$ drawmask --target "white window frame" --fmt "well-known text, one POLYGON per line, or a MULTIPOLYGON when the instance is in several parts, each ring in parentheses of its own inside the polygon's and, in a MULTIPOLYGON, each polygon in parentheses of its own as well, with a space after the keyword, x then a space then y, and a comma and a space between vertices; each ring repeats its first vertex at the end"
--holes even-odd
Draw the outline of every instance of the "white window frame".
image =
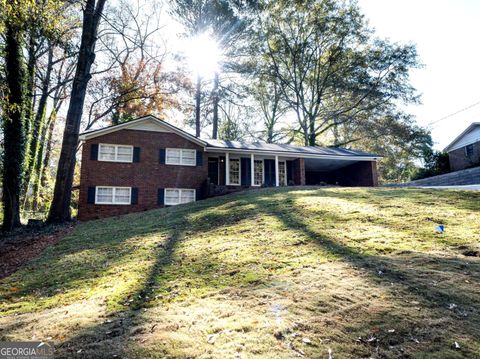
POLYGON ((259 187, 261 187, 265 182, 265 175, 264 160, 262 159, 254 159, 254 177, 252 180, 252 186, 259 187), (256 175, 255 168, 255 162, 261 162, 262 166, 262 179, 260 184, 255 184, 255 173, 256 175))
POLYGON ((133 158, 134 146, 129 145, 115 144, 111 144, 101 143, 99 144, 98 153, 98 158, 97 156, 98 161, 109 162, 132 163, 133 162, 133 158), (102 146, 112 146, 115 148, 115 152, 114 159, 102 159, 101 156, 102 151, 101 150, 102 146), (131 155, 130 160, 119 160, 118 157, 118 147, 127 147, 131 148, 131 155))
POLYGON ((169 165, 173 165, 192 166, 196 166, 197 164, 196 151, 195 149, 173 148, 166 148, 165 151, 165 164, 169 165), (180 153, 180 162, 178 163, 173 163, 168 161, 168 152, 173 150, 178 151, 179 149, 180 153), (194 154, 194 162, 193 164, 189 163, 183 163, 183 153, 185 152, 193 152, 194 154))
POLYGON ((96 186, 95 189, 95 204, 110 205, 131 205, 132 187, 111 186, 96 186), (100 188, 111 188, 113 189, 112 194, 112 202, 102 202, 98 201, 98 189, 100 188), (129 191, 129 199, 128 203, 124 202, 116 202, 115 199, 115 193, 117 189, 128 189, 129 191))
POLYGON ((164 191, 164 204, 170 206, 184 204, 189 203, 196 202, 196 189, 182 188, 165 188, 164 191), (182 191, 193 191, 193 201, 191 202, 181 203, 182 191), (167 190, 172 191, 178 191, 178 203, 167 202, 167 190))
POLYGON ((228 165, 229 177, 229 181, 228 185, 236 186, 240 186, 241 184, 241 159, 239 158, 229 158, 228 165), (230 167, 232 163, 232 161, 238 161, 239 169, 238 174, 239 172, 238 179, 238 183, 234 183, 232 182, 232 178, 230 170, 230 167))

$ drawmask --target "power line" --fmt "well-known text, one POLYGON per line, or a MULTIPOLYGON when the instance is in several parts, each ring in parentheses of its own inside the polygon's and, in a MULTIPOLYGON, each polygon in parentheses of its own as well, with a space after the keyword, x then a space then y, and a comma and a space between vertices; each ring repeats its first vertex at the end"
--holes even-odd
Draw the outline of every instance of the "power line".
POLYGON ((428 126, 431 126, 437 123, 454 116, 465 111, 474 107, 478 105, 480 105, 480 101, 477 102, 459 110, 455 112, 441 118, 435 121, 431 122, 430 122, 428 126))

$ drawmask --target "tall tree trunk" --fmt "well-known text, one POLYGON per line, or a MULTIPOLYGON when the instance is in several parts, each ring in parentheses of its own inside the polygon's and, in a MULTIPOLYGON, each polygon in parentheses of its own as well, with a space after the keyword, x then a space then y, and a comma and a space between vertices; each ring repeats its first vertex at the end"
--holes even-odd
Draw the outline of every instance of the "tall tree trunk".
POLYGON ((213 139, 217 139, 218 135, 218 114, 219 94, 218 95, 219 87, 219 73, 215 72, 214 78, 213 97, 213 124, 212 137, 213 139))
POLYGON ((30 141, 29 152, 27 155, 28 161, 28 166, 24 178, 24 187, 23 192, 25 196, 25 200, 24 203, 26 203, 28 198, 26 195, 28 188, 32 180, 35 182, 37 181, 35 168, 38 163, 41 163, 41 159, 43 156, 43 144, 41 138, 45 126, 47 102, 49 93, 50 79, 53 66, 53 46, 49 45, 48 58, 47 66, 42 84, 41 94, 34 120, 31 129, 31 133, 32 137, 30 141))
MULTIPOLYGON (((25 92, 25 108, 24 112, 25 130, 25 150, 24 169, 24 173, 28 175, 29 171, 28 170, 30 162, 34 160, 30 157, 30 147, 33 136, 31 132, 33 126, 35 102, 35 85, 36 55, 37 42, 36 34, 36 30, 33 25, 30 28, 29 34, 28 49, 27 47, 28 57, 27 68, 25 81, 26 85, 25 92)), ((25 195, 28 185, 24 180, 21 191, 24 196, 25 195)))
POLYGON ((12 230, 15 226, 20 226, 20 189, 22 177, 22 168, 24 157, 24 119, 23 115, 24 107, 24 75, 22 47, 22 37, 21 30, 9 21, 6 24, 5 47, 5 67, 8 90, 7 108, 5 112, 4 127, 4 150, 3 183, 3 209, 4 213, 3 224, 3 230, 8 231, 12 230))
POLYGON ((200 124, 200 113, 201 93, 201 79, 200 75, 197 75, 196 90, 195 97, 196 101, 195 110, 195 121, 196 133, 196 137, 200 137, 200 133, 201 129, 200 124))
POLYGON ((49 127, 50 123, 45 123, 45 110, 42 121, 42 130, 40 135, 40 139, 33 169, 34 171, 33 175, 32 196, 32 210, 37 211, 38 209, 40 190, 42 170, 43 161, 45 150, 45 145, 49 127))
POLYGON ((42 170, 41 181, 40 181, 42 188, 45 188, 47 184, 47 172, 49 168, 52 148, 53 135, 57 118, 57 109, 61 107, 59 106, 53 109, 49 117, 48 124, 48 128, 46 142, 45 155, 43 159, 42 170))
POLYGON ((83 14, 83 21, 81 41, 75 76, 73 81, 72 88, 63 137, 62 147, 56 177, 53 199, 48 218, 48 222, 63 222, 71 219, 70 204, 76 158, 76 154, 81 120, 83 112, 84 103, 87 86, 91 76, 91 67, 95 58, 95 46, 97 38, 98 27, 106 0, 98 0, 96 5, 94 0, 87 0, 83 14))
POLYGON ((309 121, 309 125, 308 142, 307 146, 315 146, 316 144, 316 138, 315 123, 315 119, 311 119, 310 117, 309 121))

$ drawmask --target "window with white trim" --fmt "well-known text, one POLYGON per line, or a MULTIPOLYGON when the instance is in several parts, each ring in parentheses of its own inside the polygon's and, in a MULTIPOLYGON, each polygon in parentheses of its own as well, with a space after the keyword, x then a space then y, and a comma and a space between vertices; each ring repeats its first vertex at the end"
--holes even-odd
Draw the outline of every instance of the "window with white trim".
POLYGON ((98 159, 100 161, 123 162, 133 162, 133 146, 104 144, 99 144, 99 148, 98 159))
POLYGON ((255 160, 254 163, 254 185, 256 186, 260 186, 262 185, 264 181, 263 176, 263 160, 255 160))
POLYGON ((196 151, 189 149, 167 148, 166 151, 166 159, 165 163, 171 165, 183 165, 196 166, 196 151))
POLYGON ((166 188, 165 191, 164 201, 165 205, 176 205, 185 203, 194 202, 195 200, 195 189, 178 189, 166 188))
POLYGON ((131 204, 131 187, 119 187, 101 186, 97 186, 96 189, 95 204, 110 204, 127 205, 131 204))
POLYGON ((230 159, 229 162, 229 179, 230 185, 239 185, 240 183, 240 159, 230 159))
POLYGON ((279 173, 279 185, 282 186, 286 185, 286 162, 284 161, 279 161, 278 165, 279 173))

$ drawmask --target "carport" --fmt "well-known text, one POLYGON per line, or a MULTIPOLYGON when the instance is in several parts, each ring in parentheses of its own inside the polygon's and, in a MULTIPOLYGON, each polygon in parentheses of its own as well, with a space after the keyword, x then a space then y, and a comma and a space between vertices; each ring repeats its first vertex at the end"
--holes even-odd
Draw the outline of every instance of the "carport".
POLYGON ((305 158, 305 173, 306 185, 314 185, 327 184, 345 186, 378 186, 378 179, 376 165, 376 160, 333 159, 305 158))
POLYGON ((380 157, 374 154, 349 149, 339 148, 308 146, 295 146, 284 144, 272 144, 261 142, 252 143, 233 141, 207 140, 206 152, 208 156, 209 170, 208 177, 211 184, 222 186, 240 186, 244 187, 257 186, 312 185, 328 184, 344 186, 378 186, 376 163, 380 157))

